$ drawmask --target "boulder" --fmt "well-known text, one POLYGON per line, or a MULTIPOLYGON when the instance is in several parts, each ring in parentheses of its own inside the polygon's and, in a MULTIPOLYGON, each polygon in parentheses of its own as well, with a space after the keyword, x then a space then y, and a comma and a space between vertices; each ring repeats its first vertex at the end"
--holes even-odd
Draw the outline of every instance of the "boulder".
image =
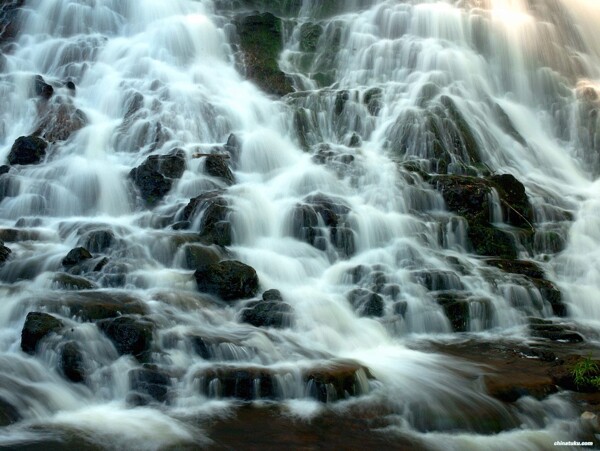
POLYGON ((284 302, 278 290, 268 290, 263 293, 262 300, 254 301, 247 304, 245 308, 241 311, 241 321, 252 325, 256 327, 265 327, 282 328, 290 326, 292 322, 293 309, 290 305, 284 302))
POLYGON ((230 185, 234 183, 234 177, 232 172, 227 163, 226 159, 226 155, 211 154, 206 157, 205 162, 205 169, 206 173, 213 177, 219 178, 226 182, 226 183, 230 185))
POLYGON ((78 344, 74 341, 68 341, 61 347, 60 354, 59 367, 63 375, 69 380, 76 383, 79 383, 85 381, 85 367, 83 355, 78 344))
POLYGON ((188 269, 194 269, 206 265, 218 263, 221 259, 221 254, 215 246, 207 246, 199 244, 187 244, 183 246, 184 262, 184 267, 188 269))
POLYGON ((370 317, 382 317, 384 314, 384 301, 381 296, 369 290, 357 288, 348 293, 347 297, 349 301, 359 315, 359 316, 370 317))
POLYGON ((244 15, 235 21, 240 40, 240 48, 243 53, 246 72, 246 76, 266 92, 278 96, 282 96, 294 91, 285 74, 279 69, 278 62, 279 56, 283 48, 281 20, 270 13, 244 15))
POLYGON ((54 92, 54 88, 50 84, 46 83, 41 75, 34 76, 34 90, 36 95, 42 98, 47 100, 52 96, 54 92))
POLYGON ((49 311, 63 312, 67 310, 69 316, 76 317, 82 321, 95 321, 110 318, 114 318, 124 315, 142 315, 148 313, 145 304, 138 299, 126 293, 88 290, 90 291, 68 292, 63 292, 55 294, 54 296, 48 295, 42 299, 35 301, 35 304, 49 311))
POLYGON ((131 355, 142 361, 148 360, 152 343, 154 324, 146 319, 129 316, 122 316, 114 318, 101 320, 96 323, 100 329, 113 343, 119 354, 124 355, 131 355))
POLYGON ((7 261, 10 256, 12 252, 8 247, 4 246, 4 242, 0 240, 0 266, 1 266, 7 261))
POLYGON ((31 312, 27 315, 21 335, 21 349, 26 353, 31 354, 35 354, 37 346, 42 339, 51 333, 56 333, 63 328, 63 322, 50 314, 38 312, 31 312))
POLYGON ((256 272, 253 268, 238 261, 229 260, 218 263, 206 265, 196 270, 194 274, 198 288, 202 292, 206 292, 217 296, 226 301, 231 301, 241 299, 246 299, 255 296, 258 290, 259 281, 256 272))
POLYGON ((93 257, 92 254, 86 249, 82 247, 78 247, 73 249, 72 249, 62 261, 62 265, 68 268, 80 264, 82 261, 94 258, 93 257))
POLYGON ((17 422, 21 420, 21 416, 18 411, 17 408, 4 399, 0 397, 0 427, 8 426, 17 422))
POLYGON ((132 391, 159 402, 165 402, 168 398, 168 392, 171 382, 169 375, 155 366, 149 365, 144 365, 144 367, 130 370, 129 375, 129 384, 132 391))
POLYGON ((11 165, 31 165, 40 163, 45 157, 48 144, 45 140, 36 136, 20 136, 14 143, 8 155, 7 161, 11 165))
POLYGON ((201 239, 205 244, 216 244, 220 246, 227 246, 231 245, 232 239, 231 225, 228 219, 230 211, 229 205, 226 199, 222 196, 223 191, 219 190, 204 193, 190 200, 187 206, 183 209, 182 219, 193 223, 196 216, 201 214, 201 219, 199 225, 199 231, 201 239))
POLYGON ((132 169, 129 175, 139 190, 143 199, 148 206, 153 206, 159 202, 168 192, 171 188, 175 179, 179 179, 185 170, 186 164, 184 151, 180 149, 175 149, 166 155, 150 155, 139 167, 132 169))
POLYGON ((100 229, 98 230, 93 230, 86 233, 82 236, 82 241, 83 247, 87 249, 91 252, 97 253, 104 252, 112 246, 116 240, 115 235, 113 231, 109 229, 100 229))
POLYGON ((83 277, 76 276, 65 273, 58 273, 53 276, 52 281, 52 285, 58 289, 69 290, 88 290, 92 289, 97 288, 95 283, 83 277))
MULTIPOLYGON (((41 115, 35 130, 34 135, 39 136, 51 143, 67 140, 72 134, 86 126, 88 123, 88 119, 84 112, 76 107, 70 98, 60 97, 55 97, 41 107, 41 115)), ((36 92, 40 89, 42 98, 48 94, 50 88, 36 86, 36 92)))

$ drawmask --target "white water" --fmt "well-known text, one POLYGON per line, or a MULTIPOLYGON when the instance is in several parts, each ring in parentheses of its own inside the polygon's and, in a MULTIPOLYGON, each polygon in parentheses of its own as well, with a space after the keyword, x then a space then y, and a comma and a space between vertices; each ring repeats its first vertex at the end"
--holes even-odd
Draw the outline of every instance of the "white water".
MULTIPOLYGON (((326 408, 343 410, 347 402, 386 407, 397 417, 393 429, 420 438, 427 446, 460 449, 542 449, 576 428, 574 411, 561 396, 516 413, 489 397, 469 376, 478 370, 440 356, 409 350, 404 345, 413 335, 441 337, 453 328, 431 292, 415 279, 418 271, 440 272, 444 288, 464 291, 482 303, 471 303, 468 330, 499 336, 525 333, 526 316, 552 317, 552 309, 534 292, 467 253, 465 224, 446 211, 441 196, 430 186, 397 166, 399 161, 416 160, 434 172, 423 112, 443 95, 450 96, 474 133, 483 165, 494 172, 514 174, 524 184, 534 206, 536 227, 560 234, 568 245, 558 255, 542 243, 533 255, 521 248, 521 257, 537 260, 561 289, 571 317, 600 328, 600 205, 598 127, 580 93, 600 85, 600 42, 595 29, 600 20, 600 7, 592 0, 537 1, 533 12, 524 0, 450 1, 349 1, 320 22, 324 29, 315 57, 306 65, 298 40, 301 24, 322 13, 318 2, 303 1, 299 23, 288 23, 280 66, 293 76, 297 93, 281 100, 269 97, 240 75, 236 67, 235 33, 223 1, 159 0, 27 1, 23 25, 0 80, 0 93, 4 107, 0 115, 0 162, 4 160, 16 138, 35 131, 38 99, 32 94, 32 77, 39 74, 55 87, 55 93, 84 112, 90 123, 65 141, 53 145, 44 164, 11 168, 9 193, 0 203, 0 225, 10 228, 29 221, 40 239, 7 243, 13 255, 0 271, 2 302, 0 319, 1 397, 16 406, 24 418, 0 438, 6 446, 35 437, 35 425, 47 430, 73 430, 109 448, 119 448, 137 433, 147 438, 138 447, 153 449, 184 443, 206 443, 196 418, 223 415, 233 403, 212 400, 198 391, 197 373, 220 364, 274 370, 287 407, 298 416, 311 416, 324 407, 307 398, 300 372, 339 359, 353 359, 369 369, 377 381, 364 382, 370 394, 326 408), (91 372, 86 384, 69 383, 57 373, 57 350, 50 345, 34 358, 20 352, 20 333, 27 312, 43 309, 36 302, 60 297, 51 280, 69 250, 81 244, 77 229, 88 223, 113 230, 118 241, 108 252, 108 268, 90 277, 105 291, 113 293, 108 275, 127 267, 116 291, 132 293, 146 304, 156 325, 152 361, 172 375, 171 404, 130 409, 128 371, 140 365, 133 357, 119 357, 110 342, 94 325, 67 318, 72 338, 82 344, 91 372), (191 271, 184 267, 175 232, 161 223, 205 190, 223 188, 232 207, 233 256, 257 269, 262 289, 278 288, 294 310, 294 327, 281 330, 255 328, 237 321, 241 305, 224 307, 198 294, 191 271), (345 223, 353 232, 356 253, 345 259, 330 242, 323 251, 294 238, 292 216, 295 205, 317 192, 339 199, 350 208, 345 223), (151 154, 165 154, 175 147, 185 150, 187 170, 160 204, 150 211, 137 200, 126 175, 151 154), (202 173, 203 161, 192 156, 226 142, 231 132, 243 143, 233 186, 202 173), (383 294, 385 316, 379 319, 359 317, 345 297, 353 288, 374 286, 376 276, 398 294, 383 294), (297 108, 314 113, 310 152, 303 151, 293 123, 297 108), (312 154, 320 142, 354 158, 352 164, 316 164, 312 154), (192 351, 190 335, 217 339, 216 361, 206 361, 192 351), (481 411, 511 426, 499 437, 487 435, 473 411, 481 411), (381 89, 381 110, 373 116, 362 102, 370 87, 381 89), (337 113, 336 90, 348 90, 351 100, 337 113), (334 85, 318 89, 316 73, 327 73, 334 85), (137 93, 143 95, 142 108, 125 118, 137 93), (353 280, 351 271, 361 264, 368 269, 362 280, 353 280), (556 221, 563 209, 575 214, 573 223, 556 221), (360 148, 347 146, 353 131, 363 138, 360 148), (69 79, 77 85, 75 95, 60 85, 69 79), (496 108, 501 108, 514 128, 509 132, 496 108), (484 271, 492 271, 499 282, 491 283, 484 271), (396 143, 408 135, 406 149, 396 143)), ((463 155, 452 160, 448 170, 460 173, 470 157, 463 155)), ((67 313, 45 302, 47 310, 67 313)))

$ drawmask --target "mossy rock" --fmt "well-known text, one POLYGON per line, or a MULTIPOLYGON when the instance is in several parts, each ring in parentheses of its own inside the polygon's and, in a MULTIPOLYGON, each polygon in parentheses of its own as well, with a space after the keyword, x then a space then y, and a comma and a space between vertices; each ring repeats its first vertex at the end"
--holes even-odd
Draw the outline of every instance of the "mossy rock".
POLYGON ((268 93, 280 96, 293 92, 293 88, 287 77, 280 69, 278 65, 278 58, 283 49, 282 34, 282 20, 269 13, 242 16, 235 21, 240 39, 240 47, 244 55, 244 60, 246 68, 246 76, 257 84, 263 90, 268 93))
POLYGON ((308 52, 313 53, 317 50, 317 45, 320 38, 323 32, 323 28, 319 24, 311 23, 307 22, 302 25, 300 29, 300 50, 304 52, 308 52))

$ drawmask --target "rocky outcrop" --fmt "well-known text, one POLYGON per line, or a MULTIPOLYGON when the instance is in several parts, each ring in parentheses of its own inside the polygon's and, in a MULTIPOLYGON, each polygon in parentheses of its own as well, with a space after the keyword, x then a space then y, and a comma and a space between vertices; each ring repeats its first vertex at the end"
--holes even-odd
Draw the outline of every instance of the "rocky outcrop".
POLYGON ((270 13, 262 14, 252 14, 238 17, 235 23, 237 27, 240 40, 240 48, 243 54, 246 76, 266 92, 278 96, 282 96, 294 91, 284 72, 279 69, 278 62, 279 55, 283 49, 281 20, 270 13))
POLYGON ((45 157, 48 144, 45 140, 36 136, 20 136, 14 143, 8 155, 7 161, 11 165, 26 165, 39 164, 45 157))
POLYGON ((199 291, 208 293, 216 296, 226 301, 232 301, 240 299, 246 299, 255 296, 258 291, 259 280, 255 270, 251 267, 238 261, 229 260, 214 264, 207 265, 197 269, 194 275, 199 291))
POLYGON ((185 153, 179 149, 175 149, 166 155, 153 155, 149 157, 138 167, 133 169, 129 175, 138 189, 144 202, 149 206, 154 206, 168 193, 176 179, 180 178, 185 170, 186 164, 185 153))
POLYGON ((266 327, 281 328, 288 327, 292 324, 293 316, 293 310, 291 306, 284 302, 279 290, 268 290, 263 293, 261 300, 251 302, 247 304, 240 314, 241 321, 257 327, 266 327))
POLYGON ((50 314, 38 312, 31 312, 27 315, 21 335, 21 349, 26 353, 31 354, 35 354, 37 348, 42 339, 50 334, 59 332, 64 326, 60 320, 50 314))
POLYGON ((152 343, 154 324, 146 319, 130 316, 120 316, 120 317, 102 320, 96 323, 100 329, 113 343, 119 354, 124 355, 131 355, 142 361, 148 360, 152 343))

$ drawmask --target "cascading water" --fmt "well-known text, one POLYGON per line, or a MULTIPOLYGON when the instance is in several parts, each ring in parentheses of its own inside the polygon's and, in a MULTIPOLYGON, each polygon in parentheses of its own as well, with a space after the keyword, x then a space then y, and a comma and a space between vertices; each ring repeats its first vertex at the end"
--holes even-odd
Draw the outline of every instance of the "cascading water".
MULTIPOLYGON (((271 427, 318 428, 319 419, 335 417, 337 422, 321 440, 344 449, 376 443, 394 449, 549 449, 555 441, 594 439, 571 392, 558 390, 554 381, 542 397, 533 389, 498 397, 483 379, 491 370, 442 351, 445 344, 538 343, 564 315, 585 331, 586 343, 572 352, 594 352, 600 329, 600 249, 598 109, 600 102, 600 6, 593 0, 330 1, 138 0, 28 0, 2 3, 19 30, 4 38, 0 80, 0 162, 0 222, 1 256, 0 279, 0 446, 11 449, 193 449, 199 447, 310 447, 299 433, 287 442, 267 441, 271 427), (360 416, 365 433, 351 436, 344 421, 360 416), (230 420, 250 405, 255 407, 246 427, 230 420), (224 283, 212 280, 220 270, 237 272, 224 283), (235 443, 236 425, 254 435, 235 443), (256 419, 263 410, 274 413, 269 424, 256 419), (252 268, 257 272, 259 289, 252 288, 252 268), (213 424, 229 424, 225 434, 213 424)), ((559 340, 580 335, 559 330, 559 340)))

